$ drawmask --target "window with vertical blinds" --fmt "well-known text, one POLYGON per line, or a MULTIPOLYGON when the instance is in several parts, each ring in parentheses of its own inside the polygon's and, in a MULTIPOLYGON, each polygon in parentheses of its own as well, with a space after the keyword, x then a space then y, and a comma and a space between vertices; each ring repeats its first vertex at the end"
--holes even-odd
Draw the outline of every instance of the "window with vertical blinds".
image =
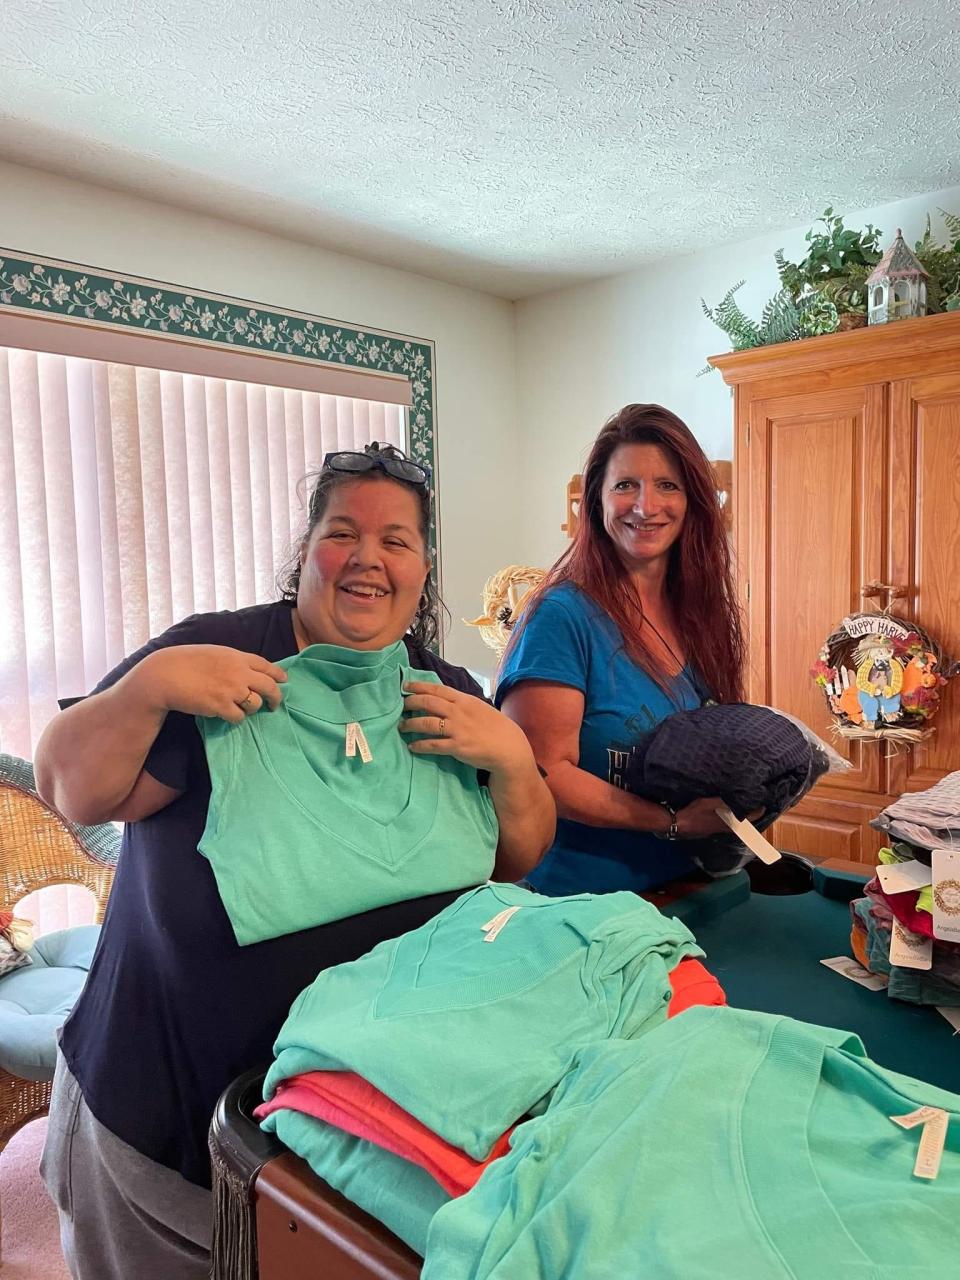
POLYGON ((44 726, 57 709, 57 699, 87 693, 105 672, 151 637, 192 612, 235 608, 277 598, 276 573, 296 544, 305 520, 303 479, 330 450, 359 448, 375 439, 405 447, 405 413, 400 405, 3 347, 0 350, 0 750, 29 758, 44 726))

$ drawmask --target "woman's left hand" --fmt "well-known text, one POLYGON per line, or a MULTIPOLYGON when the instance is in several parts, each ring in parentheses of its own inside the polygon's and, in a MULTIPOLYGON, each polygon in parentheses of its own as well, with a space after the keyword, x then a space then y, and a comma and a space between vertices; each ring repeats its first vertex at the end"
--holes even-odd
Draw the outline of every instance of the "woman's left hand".
POLYGON ((405 686, 405 714, 398 726, 401 733, 423 735, 407 744, 412 753, 430 755, 450 755, 478 769, 499 773, 532 764, 532 751, 522 730, 512 721, 481 699, 446 686, 427 682, 413 682, 405 686))

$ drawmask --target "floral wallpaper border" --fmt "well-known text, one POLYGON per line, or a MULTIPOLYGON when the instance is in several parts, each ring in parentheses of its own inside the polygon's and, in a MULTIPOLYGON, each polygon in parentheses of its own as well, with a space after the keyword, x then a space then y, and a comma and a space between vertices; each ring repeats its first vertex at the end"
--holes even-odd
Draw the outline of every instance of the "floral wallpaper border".
MULTIPOLYGON (((133 329, 197 343, 237 347, 312 362, 402 375, 410 381, 412 400, 408 421, 410 455, 430 467, 436 482, 434 343, 380 330, 354 328, 320 317, 268 307, 246 301, 120 274, 105 274, 100 270, 42 257, 30 257, 0 248, 0 306, 105 328, 133 329)), ((435 575, 440 561, 436 495, 432 499, 431 542, 435 575)))

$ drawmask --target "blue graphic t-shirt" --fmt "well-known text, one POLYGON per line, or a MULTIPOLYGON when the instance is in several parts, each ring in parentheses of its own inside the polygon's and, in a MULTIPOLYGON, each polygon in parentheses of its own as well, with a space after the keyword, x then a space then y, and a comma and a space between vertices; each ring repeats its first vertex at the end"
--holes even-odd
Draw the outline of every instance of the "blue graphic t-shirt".
MULTIPOLYGON (((584 693, 585 704, 579 742, 579 767, 612 785, 623 788, 624 770, 633 746, 672 712, 699 707, 704 698, 688 668, 674 683, 670 698, 626 652, 620 631, 603 609, 576 587, 568 582, 550 590, 523 629, 500 674, 495 703, 499 708, 509 691, 526 679, 546 680, 573 687, 584 693)), ((679 844, 664 841, 647 832, 590 826, 560 818, 554 844, 527 880, 541 892, 552 896, 584 892, 643 891, 690 872, 695 866, 679 844)))

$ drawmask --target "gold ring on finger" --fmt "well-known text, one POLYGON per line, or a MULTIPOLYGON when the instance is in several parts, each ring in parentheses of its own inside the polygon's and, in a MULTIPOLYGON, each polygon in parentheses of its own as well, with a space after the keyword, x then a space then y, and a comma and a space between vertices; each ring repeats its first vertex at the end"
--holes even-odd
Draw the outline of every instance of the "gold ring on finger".
POLYGON ((445 718, 441 718, 439 722, 438 735, 440 738, 444 738, 446 735, 445 730, 445 726, 446 722, 445 718))

